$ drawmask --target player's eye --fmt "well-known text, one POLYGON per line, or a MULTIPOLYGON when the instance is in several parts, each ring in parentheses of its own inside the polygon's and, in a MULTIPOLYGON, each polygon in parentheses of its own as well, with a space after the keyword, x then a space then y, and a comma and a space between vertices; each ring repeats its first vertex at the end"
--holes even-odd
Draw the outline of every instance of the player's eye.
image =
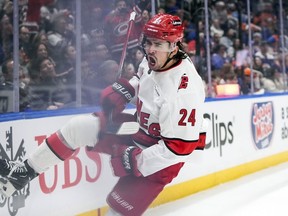
POLYGON ((155 46, 158 47, 162 47, 164 45, 161 43, 155 43, 155 46))

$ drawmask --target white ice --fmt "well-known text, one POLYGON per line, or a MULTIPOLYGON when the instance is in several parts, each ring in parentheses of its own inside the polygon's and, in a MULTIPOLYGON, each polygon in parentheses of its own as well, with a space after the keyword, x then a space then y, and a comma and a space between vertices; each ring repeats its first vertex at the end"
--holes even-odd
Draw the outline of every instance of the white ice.
POLYGON ((150 209, 143 216, 288 216, 288 163, 283 163, 243 177, 235 180, 212 188, 192 195, 188 197, 150 209))

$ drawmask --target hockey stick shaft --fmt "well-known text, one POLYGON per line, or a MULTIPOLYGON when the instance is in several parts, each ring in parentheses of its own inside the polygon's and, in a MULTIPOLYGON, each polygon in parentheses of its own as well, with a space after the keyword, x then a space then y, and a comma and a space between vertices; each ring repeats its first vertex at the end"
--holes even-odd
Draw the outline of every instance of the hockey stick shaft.
POLYGON ((135 10, 134 12, 133 10, 130 14, 129 25, 128 23, 128 28, 126 36, 126 39, 124 43, 122 52, 119 64, 118 74, 118 78, 120 78, 122 74, 122 71, 124 62, 126 55, 128 43, 130 35, 132 28, 133 25, 135 20, 136 14, 135 10))

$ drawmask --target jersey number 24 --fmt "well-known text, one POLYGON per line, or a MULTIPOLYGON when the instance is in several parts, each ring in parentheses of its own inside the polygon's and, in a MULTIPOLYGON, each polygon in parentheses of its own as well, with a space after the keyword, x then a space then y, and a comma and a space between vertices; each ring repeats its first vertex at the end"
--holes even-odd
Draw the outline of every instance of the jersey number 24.
POLYGON ((179 122, 178 120, 178 125, 181 126, 186 126, 187 124, 191 124, 191 126, 194 126, 196 121, 195 115, 196 113, 196 109, 192 109, 190 113, 187 109, 181 109, 179 112, 181 116, 179 122))

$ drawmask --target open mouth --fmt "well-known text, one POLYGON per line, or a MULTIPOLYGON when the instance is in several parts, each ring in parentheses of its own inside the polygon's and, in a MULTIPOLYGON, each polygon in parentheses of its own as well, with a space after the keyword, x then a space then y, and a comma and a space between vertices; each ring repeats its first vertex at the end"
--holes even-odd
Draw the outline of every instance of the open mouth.
POLYGON ((150 66, 154 67, 156 64, 156 58, 153 56, 148 56, 148 62, 150 66))

